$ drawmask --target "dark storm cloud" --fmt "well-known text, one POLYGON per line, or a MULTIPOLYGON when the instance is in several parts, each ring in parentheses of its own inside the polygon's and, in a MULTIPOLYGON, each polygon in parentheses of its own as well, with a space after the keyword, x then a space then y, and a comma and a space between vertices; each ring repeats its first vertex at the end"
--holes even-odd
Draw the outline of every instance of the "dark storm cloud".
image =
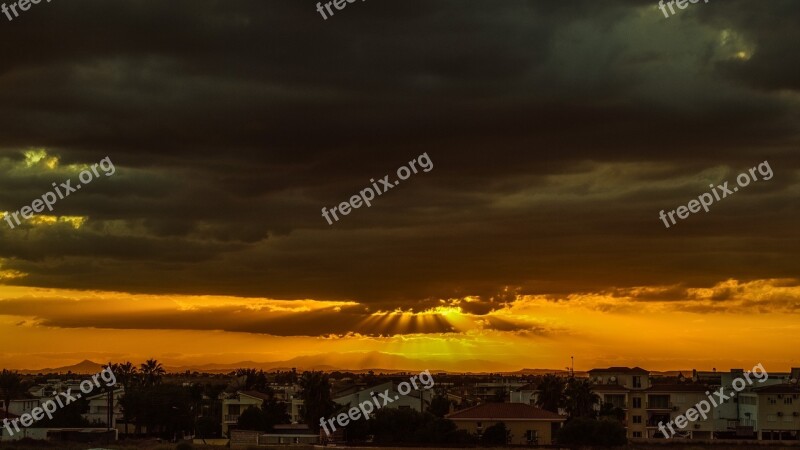
MULTIPOLYGON (((653 2, 541 1, 474 2, 454 1, 363 2, 323 21, 310 1, 77 1, 39 5, 17 20, 0 24, 0 148, 5 158, 0 186, 0 208, 13 212, 42 194, 51 182, 69 175, 68 163, 92 163, 108 155, 117 164, 117 174, 58 204, 56 214, 90 217, 84 227, 36 226, 0 231, 2 266, 29 274, 13 282, 26 285, 135 291, 353 300, 381 309, 428 309, 444 299, 478 296, 480 301, 461 304, 465 311, 483 315, 510 300, 497 294, 510 285, 514 294, 575 292, 648 285, 708 286, 721 280, 796 277, 797 172, 798 114, 795 51, 798 10, 790 1, 701 4, 665 21, 653 2), (656 213, 685 204, 708 188, 768 158, 776 174, 670 230, 664 229, 656 213), (319 209, 336 205, 423 152, 429 153, 435 169, 418 175, 329 227, 319 209), (42 167, 23 172, 21 150, 41 147, 62 158, 57 176, 42 167)), ((354 324, 327 327, 334 334, 354 324)))
POLYGON ((800 56, 794 47, 800 38, 800 30, 797 26, 797 19, 800 15, 800 3, 790 0, 776 0, 767 7, 762 3, 739 0, 725 3, 724 19, 720 20, 712 10, 703 11, 701 18, 711 24, 726 24, 749 36, 757 46, 757 51, 746 61, 728 61, 720 64, 719 68, 721 72, 757 88, 776 90, 786 89, 796 91, 800 91, 800 56))
MULTIPOLYGON (((393 313, 370 314, 362 305, 349 305, 308 310, 284 310, 258 305, 255 300, 252 305, 230 305, 195 306, 190 309, 181 308, 166 300, 155 304, 143 298, 123 304, 114 301, 86 298, 57 299, 43 298, 36 300, 12 298, 0 300, 0 314, 27 318, 16 325, 67 328, 144 329, 216 330, 282 336, 296 336, 345 335, 356 333, 367 336, 389 336, 409 334, 453 333, 459 330, 442 314, 428 313, 420 315, 393 313)), ((526 331, 541 335, 549 334, 549 329, 534 323, 492 316, 481 317, 463 316, 475 319, 474 326, 483 330, 506 331, 526 331)))

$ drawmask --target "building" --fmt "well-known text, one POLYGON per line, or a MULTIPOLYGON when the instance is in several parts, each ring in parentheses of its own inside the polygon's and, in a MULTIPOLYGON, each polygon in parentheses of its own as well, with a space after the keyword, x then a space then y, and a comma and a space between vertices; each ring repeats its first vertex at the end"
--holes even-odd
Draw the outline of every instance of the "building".
POLYGON ((111 407, 113 411, 111 415, 111 424, 108 424, 109 416, 109 397, 108 392, 103 392, 87 397, 88 404, 89 408, 87 412, 81 415, 93 424, 100 423, 105 423, 108 427, 116 429, 117 421, 122 421, 123 417, 123 412, 120 400, 124 395, 124 388, 118 388, 113 391, 112 398, 112 403, 111 407))
POLYGON ((539 392, 536 385, 532 383, 530 383, 522 386, 513 390, 509 394, 509 401, 512 403, 521 403, 529 405, 535 405, 538 397, 539 392))
POLYGON ((508 398, 510 392, 517 390, 528 383, 517 380, 509 380, 504 378, 493 381, 485 382, 479 382, 475 383, 473 393, 481 402, 504 400, 508 398))
MULTIPOLYGON (((622 411, 622 420, 628 438, 663 438, 658 423, 667 424, 679 415, 683 414, 701 400, 707 398, 706 391, 710 389, 709 384, 698 382, 696 376, 691 381, 681 376, 676 380, 666 378, 663 383, 657 383, 658 379, 653 379, 647 370, 637 367, 612 367, 605 369, 596 369, 589 371, 590 379, 593 383, 593 391, 599 395, 601 400, 598 409, 609 408, 622 411)), ((700 419, 678 433, 672 438, 705 439, 713 439, 715 427, 714 416, 709 416, 705 419, 700 419)))
POLYGON ((594 369, 589 371, 590 380, 597 385, 610 385, 621 386, 634 391, 643 390, 650 387, 650 382, 649 371, 638 367, 631 368, 625 367, 610 367, 605 369, 594 369))
POLYGON ((753 389, 757 394, 758 421, 759 439, 764 440, 783 440, 796 441, 800 440, 800 387, 796 382, 779 384, 757 388, 753 389))
POLYGON ((318 444, 320 440, 320 436, 315 430, 311 431, 306 424, 283 424, 274 426, 274 432, 263 434, 259 436, 259 445, 290 444, 304 444, 309 445, 318 444))
POLYGON ((353 407, 365 401, 371 401, 373 397, 372 392, 376 397, 389 390, 389 398, 394 401, 385 405, 382 404, 382 408, 407 409, 412 409, 421 412, 427 410, 432 399, 433 394, 432 390, 417 390, 413 389, 408 393, 404 395, 398 392, 396 384, 391 381, 387 381, 374 387, 365 388, 358 386, 353 386, 335 394, 333 401, 340 405, 353 407))
MULTIPOLYGON (((684 383, 654 384, 644 392, 643 413, 636 420, 637 414, 643 410, 631 411, 631 422, 645 423, 647 433, 644 437, 655 438, 664 438, 659 428, 659 422, 665 425, 680 415, 684 415, 688 409, 692 408, 699 402, 708 398, 706 392, 711 388, 707 385, 691 382, 684 383)), ((705 419, 701 417, 680 430, 675 426, 676 434, 671 438, 703 439, 708 441, 713 438, 716 411, 712 408, 705 419)))
POLYGON ((597 408, 601 411, 606 404, 613 408, 619 408, 622 412, 622 421, 626 428, 627 438, 641 438, 648 437, 646 419, 646 396, 645 391, 652 385, 648 371, 639 367, 630 368, 626 367, 610 367, 590 370, 589 375, 590 380, 593 384, 593 391, 599 395, 601 401, 597 408))
POLYGON ((227 435, 232 427, 235 427, 238 422, 239 416, 246 410, 251 407, 260 408, 264 401, 269 400, 270 397, 266 394, 256 391, 239 391, 234 395, 222 400, 222 431, 223 435, 227 435))
POLYGON ((481 435, 486 428, 502 422, 510 432, 509 444, 522 445, 550 445, 557 430, 561 428, 565 418, 554 413, 522 403, 485 403, 449 414, 445 417, 454 422, 458 428, 473 434, 481 435))

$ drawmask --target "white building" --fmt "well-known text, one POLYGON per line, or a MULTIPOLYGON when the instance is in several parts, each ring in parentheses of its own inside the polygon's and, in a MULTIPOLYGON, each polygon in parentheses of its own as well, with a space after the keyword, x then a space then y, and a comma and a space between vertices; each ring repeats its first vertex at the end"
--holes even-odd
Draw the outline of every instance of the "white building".
POLYGON ((255 391, 238 391, 235 395, 222 399, 222 434, 228 434, 230 427, 236 425, 241 414, 250 407, 260 408, 264 401, 269 400, 270 397, 266 394, 255 391))
POLYGON ((405 395, 398 392, 397 387, 392 381, 388 381, 381 384, 368 388, 359 389, 352 392, 352 388, 346 391, 347 393, 334 398, 333 401, 340 405, 354 407, 365 401, 372 401, 374 392, 374 397, 378 399, 381 408, 408 409, 412 409, 421 412, 427 410, 433 397, 433 390, 412 390, 405 395), (384 401, 380 394, 386 395, 388 389, 388 396, 391 401, 384 406, 384 401))

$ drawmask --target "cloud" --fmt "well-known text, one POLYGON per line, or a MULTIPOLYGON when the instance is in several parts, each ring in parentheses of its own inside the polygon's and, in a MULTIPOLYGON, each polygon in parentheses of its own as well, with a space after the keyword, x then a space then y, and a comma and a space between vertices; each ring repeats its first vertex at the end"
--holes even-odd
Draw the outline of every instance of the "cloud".
MULTIPOLYGON (((0 211, 15 211, 82 166, 110 155, 118 172, 59 203, 53 217, 86 218, 80 227, 48 222, 0 232, 3 269, 25 277, 4 277, 5 284, 170 295, 200 294, 355 302, 374 311, 421 311, 438 306, 440 299, 476 299, 459 304, 466 314, 485 315, 503 308, 502 290, 513 285, 513 295, 569 295, 578 292, 608 292, 616 286, 681 286, 653 296, 678 301, 684 290, 728 280, 791 278, 797 252, 798 136, 796 85, 791 79, 798 9, 789 1, 698 5, 666 21, 652 3, 625 1, 520 1, 475 5, 452 1, 371 2, 325 21, 301 2, 188 0, 172 2, 78 0, 37 9, 4 29, 0 75, 0 211), (667 231, 660 225, 658 210, 672 209, 767 158, 776 176, 667 231), (331 227, 320 217, 320 208, 336 204, 423 152, 429 153, 436 169, 412 179, 331 227)), ((351 331, 364 316, 322 313, 286 321, 308 334, 351 331)), ((235 321, 236 309, 221 309, 228 326, 250 332, 293 331, 266 318, 245 325, 235 321)), ((166 326, 156 318, 143 313, 119 320, 121 326, 166 326)), ((421 332, 448 332, 446 322, 417 323, 414 318, 405 326, 421 332)), ((64 325, 88 326, 88 319, 73 318, 64 325)), ((195 321, 212 328, 212 318, 198 314, 195 321)), ((396 323, 386 320, 387 331, 399 332, 396 323)))

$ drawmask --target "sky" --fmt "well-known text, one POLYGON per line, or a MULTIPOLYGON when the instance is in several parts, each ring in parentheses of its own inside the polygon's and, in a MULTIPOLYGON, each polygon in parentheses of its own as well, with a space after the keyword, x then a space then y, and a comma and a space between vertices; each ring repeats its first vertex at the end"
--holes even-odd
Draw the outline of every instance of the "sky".
POLYGON ((371 368, 488 371, 567 367, 574 355, 576 370, 625 365, 655 370, 752 367, 760 362, 771 371, 800 366, 795 340, 800 330, 800 240, 797 236, 800 184, 800 55, 796 50, 800 4, 793 0, 700 2, 665 18, 656 1, 522 0, 422 0, 354 2, 324 19, 313 1, 74 0, 37 4, 10 21, 0 14, 0 210, 9 217, 0 224, 0 367, 20 369, 59 367, 83 361, 141 361, 154 356, 169 367, 285 361, 347 369, 371 368), (331 225, 321 214, 422 156, 431 164, 331 225), (106 158, 114 167, 18 226, 10 216, 54 188, 106 158), (703 210, 666 227, 659 214, 686 204, 759 166, 771 171, 703 210))

